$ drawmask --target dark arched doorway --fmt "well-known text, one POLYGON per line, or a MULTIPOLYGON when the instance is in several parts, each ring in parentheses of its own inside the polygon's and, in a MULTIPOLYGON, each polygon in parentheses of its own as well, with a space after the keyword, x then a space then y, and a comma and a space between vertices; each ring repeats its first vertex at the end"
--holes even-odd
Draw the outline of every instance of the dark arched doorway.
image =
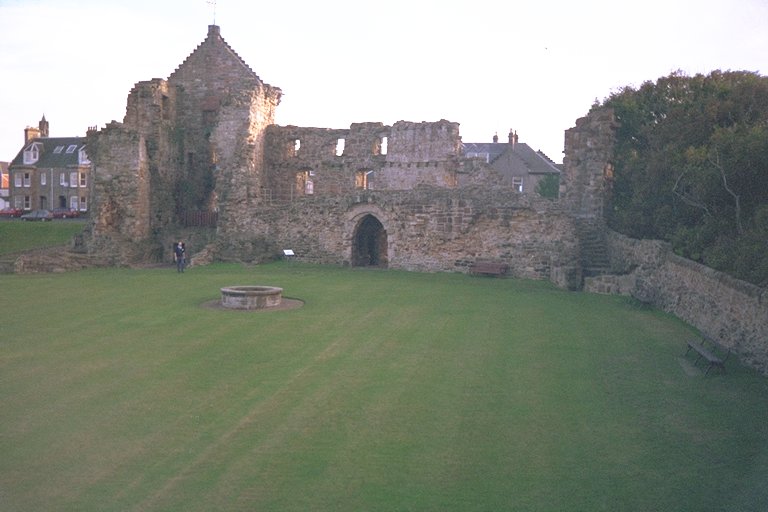
POLYGON ((387 255, 387 233, 380 221, 372 215, 368 214, 359 222, 354 234, 352 250, 352 266, 373 266, 386 267, 388 262, 387 255))

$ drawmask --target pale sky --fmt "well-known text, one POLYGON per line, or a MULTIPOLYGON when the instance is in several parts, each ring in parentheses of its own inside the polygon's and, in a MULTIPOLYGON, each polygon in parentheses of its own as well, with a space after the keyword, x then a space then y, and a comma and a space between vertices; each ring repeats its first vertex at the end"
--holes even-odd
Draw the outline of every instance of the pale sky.
MULTIPOLYGON (((689 75, 720 69, 768 73, 768 0, 646 0, 640 3, 617 0, 295 0, 291 1, 217 0, 215 18, 224 39, 266 83, 282 88, 283 98, 277 110, 277 124, 310 127, 345 128, 356 122, 437 121, 441 119, 457 122, 464 142, 490 142, 495 132, 503 143, 510 129, 518 131, 519 139, 561 163, 565 130, 587 113, 592 103, 625 86, 638 86, 680 69, 689 75)), ((0 161, 11 161, 22 147, 24 126, 35 126, 44 114, 50 123, 50 137, 83 136, 88 126, 103 127, 112 120, 122 121, 128 93, 136 82, 167 77, 206 38, 208 25, 214 23, 214 6, 205 0, 0 0, 0 161)))

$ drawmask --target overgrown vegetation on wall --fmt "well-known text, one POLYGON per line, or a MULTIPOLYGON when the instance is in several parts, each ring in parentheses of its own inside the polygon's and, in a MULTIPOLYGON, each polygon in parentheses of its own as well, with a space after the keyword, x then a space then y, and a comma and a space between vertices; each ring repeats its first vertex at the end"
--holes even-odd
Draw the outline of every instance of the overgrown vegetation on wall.
POLYGON ((615 152, 614 173, 606 211, 607 222, 615 230, 636 238, 657 238, 671 242, 676 253, 742 279, 764 286, 768 285, 768 77, 745 71, 715 71, 707 75, 686 76, 681 71, 641 85, 638 89, 627 87, 611 95, 601 105, 613 108, 619 123, 615 152))

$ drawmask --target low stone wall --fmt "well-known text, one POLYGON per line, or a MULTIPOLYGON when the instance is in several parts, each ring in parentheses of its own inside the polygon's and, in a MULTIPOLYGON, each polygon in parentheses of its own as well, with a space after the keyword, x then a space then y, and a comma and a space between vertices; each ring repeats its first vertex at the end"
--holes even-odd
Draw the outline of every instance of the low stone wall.
MULTIPOLYGON (((658 241, 635 240, 610 231, 607 238, 612 267, 617 274, 623 274, 613 281, 614 288, 609 291, 629 294, 673 314, 695 327, 704 334, 735 351, 745 363, 768 376, 768 290, 736 279, 705 266, 675 255, 668 244, 658 241)), ((608 286, 606 280, 597 280, 591 284, 592 291, 599 291, 599 285, 608 286)))
MULTIPOLYGON (((236 243, 247 240, 270 242, 275 250, 292 248, 299 260, 317 263, 349 265, 354 264, 352 256, 355 233, 362 219, 369 215, 380 221, 386 233, 387 267, 413 271, 444 271, 465 272, 475 260, 501 261, 509 264, 509 276, 536 279, 551 279, 553 267, 564 270, 578 266, 578 243, 573 222, 558 203, 515 193, 512 189, 489 189, 477 188, 450 189, 427 187, 418 187, 407 191, 368 191, 327 198, 309 197, 274 207, 264 205, 251 209, 251 223, 244 232, 220 234, 218 259, 233 258, 248 260, 250 256, 236 243)), ((555 282, 567 283, 571 277, 567 275, 555 282)))
POLYGON ((7 267, 8 273, 24 274, 43 273, 61 273, 82 270, 88 268, 103 266, 108 266, 109 262, 85 254, 73 252, 67 246, 61 246, 28 251, 13 257, 12 266, 7 267))

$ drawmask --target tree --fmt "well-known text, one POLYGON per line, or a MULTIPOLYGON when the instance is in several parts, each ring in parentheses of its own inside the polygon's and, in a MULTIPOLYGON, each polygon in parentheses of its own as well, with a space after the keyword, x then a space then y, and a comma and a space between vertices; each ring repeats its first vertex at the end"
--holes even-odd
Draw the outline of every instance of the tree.
POLYGON ((679 71, 636 88, 625 87, 594 108, 612 107, 620 124, 615 150, 614 183, 606 216, 610 227, 631 236, 641 238, 658 238, 670 241, 679 254, 760 284, 768 284, 768 270, 755 273, 754 268, 765 268, 768 260, 768 240, 759 236, 764 208, 768 203, 768 78, 749 72, 714 71, 708 75, 686 76, 679 71), (738 263, 748 254, 752 255, 751 264, 738 263))
POLYGON ((539 195, 546 198, 555 199, 559 197, 559 189, 560 179, 558 174, 548 174, 539 180, 535 188, 535 192, 539 195))

